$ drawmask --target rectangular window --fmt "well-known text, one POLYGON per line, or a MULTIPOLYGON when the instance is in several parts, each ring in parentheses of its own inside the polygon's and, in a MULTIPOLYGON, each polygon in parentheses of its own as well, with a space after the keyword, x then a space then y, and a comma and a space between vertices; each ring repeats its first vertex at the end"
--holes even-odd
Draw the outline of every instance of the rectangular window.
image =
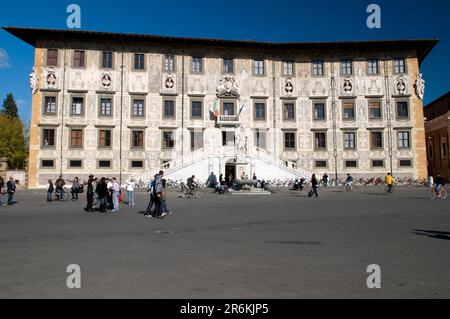
POLYGON ((111 161, 107 160, 99 160, 98 163, 98 167, 101 168, 110 168, 111 166, 111 161))
POLYGON ((235 144, 235 132, 229 131, 222 131, 222 146, 234 146, 235 144))
POLYGON ((144 100, 140 99, 134 99, 133 102, 132 116, 135 117, 144 117, 145 104, 144 100))
POLYGON ((174 132, 163 132, 163 148, 168 149, 170 149, 174 148, 175 142, 174 136, 174 132))
POLYGON ((111 147, 112 145, 111 141, 113 140, 111 138, 112 134, 111 130, 100 130, 99 133, 99 146, 102 147, 111 147))
POLYGON ((441 148, 441 156, 442 158, 446 158, 447 156, 447 143, 443 142, 442 141, 441 148))
POLYGON ((203 131, 201 130, 193 130, 190 132, 191 138, 191 150, 193 151, 198 150, 203 148, 203 131))
POLYGON ((70 134, 70 147, 75 148, 79 148, 83 147, 83 130, 81 129, 71 129, 70 134))
POLYGON ((295 105, 292 103, 284 103, 283 108, 284 106, 284 120, 295 120, 295 105))
POLYGON ((355 149, 356 147, 356 133, 354 132, 344 132, 344 148, 347 149, 355 149))
POLYGON ((44 168, 53 168, 54 166, 54 160, 42 160, 41 163, 41 167, 44 168))
POLYGON ((192 101, 191 106, 191 117, 196 118, 201 118, 203 115, 203 103, 200 101, 192 101))
POLYGON ((410 135, 409 131, 400 131, 397 133, 398 139, 398 148, 404 148, 402 149, 409 148, 410 148, 410 135))
POLYGON ((235 107, 234 103, 229 102, 225 102, 224 104, 223 102, 223 115, 234 116, 235 114, 235 107))
POLYGON ((372 160, 372 167, 384 167, 384 161, 382 160, 372 160))
POLYGON ((295 134, 297 133, 293 132, 286 132, 284 133, 285 141, 285 149, 295 149, 296 147, 295 134))
POLYGON ((266 108, 265 103, 256 103, 254 104, 255 110, 255 120, 265 120, 266 118, 266 108))
POLYGON ((397 102, 397 110, 396 115, 397 113, 397 119, 407 119, 409 116, 409 111, 408 102, 404 101, 399 101, 401 102, 397 102))
POLYGON ((82 168, 82 160, 70 160, 69 163, 69 167, 72 168, 82 168))
POLYGON ((58 66, 58 49, 48 49, 47 52, 47 66, 54 66, 54 67, 58 66))
POLYGON ((262 149, 266 149, 267 145, 266 144, 266 131, 258 130, 256 130, 255 133, 255 146, 262 149))
POLYGON ((317 160, 319 161, 315 161, 315 167, 318 168, 326 168, 327 166, 327 161, 317 160))
POLYGON ((315 103, 313 104, 314 116, 314 120, 325 120, 326 118, 325 103, 321 102, 319 103, 315 103))
POLYGON ((56 113, 56 97, 54 96, 46 96, 44 100, 44 113, 48 115, 55 115, 56 113))
POLYGON ((42 146, 51 147, 55 146, 55 129, 43 129, 42 146))
POLYGON ((134 70, 144 70, 145 68, 145 55, 141 53, 137 53, 139 54, 134 54, 134 70))
POLYGON ((355 118, 355 107, 354 102, 344 102, 343 105, 343 119, 346 120, 354 120, 355 118))
POLYGON ((353 74, 352 63, 352 61, 350 60, 345 60, 341 61, 341 71, 342 75, 346 75, 349 76, 353 74))
POLYGON ((113 53, 111 52, 102 52, 102 68, 112 69, 113 59, 113 53))
POLYGON ((101 98, 100 101, 100 110, 99 115, 102 116, 112 116, 112 99, 108 98, 101 98))
POLYGON ((72 99, 72 103, 71 114, 74 115, 83 115, 84 113, 84 98, 80 97, 75 97, 73 98, 72 99))
POLYGON ((75 50, 74 53, 74 67, 77 68, 84 68, 85 66, 85 51, 79 50, 75 50))
POLYGON ((367 65, 368 65, 368 69, 367 71, 368 75, 377 75, 378 73, 378 60, 374 59, 370 59, 372 60, 368 60, 367 65))
POLYGON ((173 100, 164 100, 164 117, 172 118, 175 117, 175 101, 173 100))
POLYGON ((192 57, 192 73, 202 73, 203 71, 203 58, 201 57, 192 57))
POLYGON ((326 133, 322 132, 317 132, 319 133, 315 133, 315 149, 318 150, 322 150, 327 148, 326 145, 326 133))
POLYGON ((313 63, 313 76, 323 76, 324 74, 324 61, 320 60, 314 60, 313 63))
POLYGON ((292 61, 283 61, 283 75, 286 76, 293 76, 294 74, 294 62, 292 61))
POLYGON ((370 102, 369 103, 369 118, 372 119, 381 119, 382 112, 381 111, 381 102, 377 101, 372 101, 370 102))
POLYGON ((401 58, 399 58, 394 60, 394 72, 397 74, 401 74, 405 73, 406 68, 405 67, 405 59, 401 58))
POLYGON ((254 60, 253 63, 253 73, 254 75, 263 76, 265 74, 264 65, 264 60, 254 60))
POLYGON ((233 59, 229 58, 224 58, 223 61, 223 73, 233 73, 234 71, 233 59))
POLYGON ((348 168, 356 168, 357 166, 357 161, 353 160, 349 160, 345 161, 345 167, 348 168))
POLYGON ((164 66, 164 70, 168 72, 175 72, 175 56, 173 55, 165 55, 164 66))
POLYGON ((143 166, 143 161, 137 161, 133 160, 135 161, 131 161, 131 168, 143 168, 144 164, 143 166))
POLYGON ((371 148, 375 149, 382 148, 383 148, 383 133, 381 132, 371 132, 371 148))
POLYGON ((412 167, 412 161, 410 160, 400 160, 399 162, 399 166, 402 167, 412 167))
POLYGON ((143 148, 144 146, 144 132, 142 131, 132 131, 132 148, 143 148))

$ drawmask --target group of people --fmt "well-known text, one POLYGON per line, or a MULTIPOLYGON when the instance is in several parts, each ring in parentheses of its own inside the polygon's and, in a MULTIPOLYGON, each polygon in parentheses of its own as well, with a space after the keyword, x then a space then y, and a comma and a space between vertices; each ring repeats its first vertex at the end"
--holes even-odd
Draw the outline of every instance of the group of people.
MULTIPOLYGON (((146 212, 144 216, 150 218, 156 218, 161 219, 173 213, 169 210, 167 204, 166 191, 166 181, 163 177, 165 172, 161 171, 153 177, 155 178, 149 182, 147 188, 150 198, 149 204, 148 204, 146 212)), ((193 175, 192 179, 196 179, 193 175)))
POLYGON ((100 212, 105 213, 109 210, 114 213, 118 213, 120 209, 119 205, 121 200, 121 194, 120 196, 121 189, 120 185, 115 177, 110 179, 105 177, 98 178, 90 175, 88 180, 86 189, 87 201, 87 206, 84 211, 90 212, 94 212, 97 208, 100 212), (98 197, 99 207, 94 207, 94 199, 98 197))
MULTIPOLYGON (((65 195, 65 188, 66 182, 62 176, 58 176, 60 177, 54 182, 50 179, 48 180, 47 193, 47 202, 51 202, 54 200, 54 196, 56 196, 56 200, 63 200, 65 195)), ((78 177, 75 177, 73 181, 68 181, 72 183, 70 194, 71 192, 72 199, 70 200, 74 201, 78 200, 78 194, 83 192, 84 185, 80 181, 78 177)))
POLYGON ((8 181, 6 183, 6 188, 4 192, 5 184, 4 178, 0 176, 0 207, 6 206, 7 205, 9 206, 14 204, 13 199, 14 195, 16 192, 16 184, 13 177, 10 177, 8 181), (8 198, 7 199, 7 203, 3 203, 2 198, 3 193, 7 194, 8 198))

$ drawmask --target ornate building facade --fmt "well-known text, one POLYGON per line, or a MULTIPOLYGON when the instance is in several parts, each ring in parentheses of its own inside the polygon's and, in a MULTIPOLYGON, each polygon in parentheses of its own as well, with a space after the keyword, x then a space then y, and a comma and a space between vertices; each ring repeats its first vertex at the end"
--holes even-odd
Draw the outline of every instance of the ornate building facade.
POLYGON ((7 31, 35 47, 35 61, 30 83, 33 94, 29 170, 29 187, 39 187, 60 174, 70 178, 76 176, 83 178, 92 173, 98 176, 114 176, 145 181, 162 168, 170 179, 185 179, 192 174, 204 180, 211 172, 252 176, 254 172, 260 178, 289 178, 327 173, 331 176, 352 173, 355 177, 383 176, 391 170, 395 176, 426 177, 427 173, 423 104, 424 84, 419 65, 436 44, 437 40, 410 40, 322 43, 278 43, 182 38, 140 35, 7 27, 7 31))

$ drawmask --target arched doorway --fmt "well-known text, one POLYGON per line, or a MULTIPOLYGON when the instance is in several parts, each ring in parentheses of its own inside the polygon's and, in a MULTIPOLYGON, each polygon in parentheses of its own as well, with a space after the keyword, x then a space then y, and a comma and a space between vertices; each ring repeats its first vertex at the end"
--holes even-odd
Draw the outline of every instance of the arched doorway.
POLYGON ((229 177, 231 175, 232 177, 231 181, 232 180, 236 179, 237 170, 236 169, 236 159, 234 158, 230 158, 232 159, 228 159, 225 164, 225 178, 229 177))

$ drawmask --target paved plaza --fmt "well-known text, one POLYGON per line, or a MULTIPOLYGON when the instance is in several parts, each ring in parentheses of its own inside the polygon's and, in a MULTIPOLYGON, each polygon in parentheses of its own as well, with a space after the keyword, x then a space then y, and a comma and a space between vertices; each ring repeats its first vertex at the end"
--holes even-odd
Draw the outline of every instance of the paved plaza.
POLYGON ((120 214, 85 213, 82 209, 86 203, 84 193, 79 202, 45 202, 45 191, 20 191, 16 197, 18 204, 0 208, 0 298, 33 298, 347 298, 450 298, 450 200, 441 201, 428 199, 426 188, 399 188, 393 196, 385 195, 383 188, 359 188, 356 193, 342 193, 332 189, 320 190, 320 199, 308 199, 304 193, 291 191, 278 192, 269 196, 221 196, 210 194, 204 200, 178 199, 176 193, 169 194, 168 205, 175 213, 162 220, 143 218, 142 211, 146 206, 147 194, 137 193, 135 207, 122 206, 120 214), (74 263, 81 267, 81 289, 68 289, 66 267, 74 263), (381 266, 381 289, 367 289, 366 280, 369 275, 366 270, 371 263, 381 266))

